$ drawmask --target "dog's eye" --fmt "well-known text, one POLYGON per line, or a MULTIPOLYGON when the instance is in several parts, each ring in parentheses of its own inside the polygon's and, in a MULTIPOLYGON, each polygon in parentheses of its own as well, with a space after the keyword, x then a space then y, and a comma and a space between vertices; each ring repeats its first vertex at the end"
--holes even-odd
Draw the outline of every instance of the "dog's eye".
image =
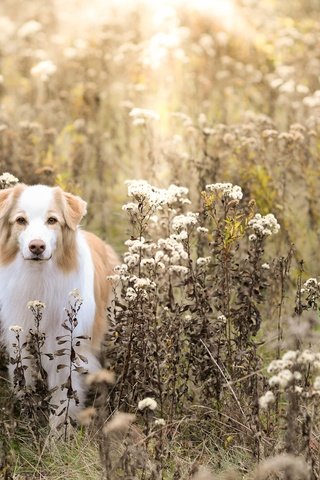
POLYGON ((53 225, 57 223, 59 221, 54 217, 49 217, 47 221, 47 222, 49 225, 53 225))
POLYGON ((19 217, 16 219, 16 223, 18 223, 20 225, 25 225, 27 224, 27 220, 23 217, 19 217))

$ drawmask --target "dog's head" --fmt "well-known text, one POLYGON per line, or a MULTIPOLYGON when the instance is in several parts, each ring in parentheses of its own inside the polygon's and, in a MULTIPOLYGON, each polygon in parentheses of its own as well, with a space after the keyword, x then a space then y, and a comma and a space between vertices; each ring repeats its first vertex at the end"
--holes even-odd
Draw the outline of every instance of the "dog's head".
POLYGON ((76 252, 75 243, 77 227, 86 212, 86 203, 79 197, 65 192, 59 187, 48 187, 43 185, 27 186, 20 184, 15 187, 0 191, 0 261, 3 265, 14 260, 15 256, 20 253, 25 260, 31 263, 46 262, 52 259, 64 270, 70 270, 75 267, 76 259, 76 252))

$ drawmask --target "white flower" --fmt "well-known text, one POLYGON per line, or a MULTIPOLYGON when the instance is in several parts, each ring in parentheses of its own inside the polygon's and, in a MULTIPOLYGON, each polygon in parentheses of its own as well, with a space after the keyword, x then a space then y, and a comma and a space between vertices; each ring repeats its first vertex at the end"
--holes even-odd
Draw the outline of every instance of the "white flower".
POLYGON ((250 242, 252 242, 256 240, 257 238, 258 237, 254 234, 250 234, 248 238, 250 242))
POLYGON ((160 262, 163 258, 165 254, 164 253, 162 250, 158 250, 155 254, 155 261, 156 263, 160 262))
POLYGON ((42 309, 46 308, 46 305, 44 303, 37 300, 33 300, 35 301, 29 301, 27 304, 27 308, 30 309, 42 309))
POLYGON ((138 117, 133 119, 132 124, 134 126, 138 126, 145 125, 146 123, 145 119, 143 118, 138 118, 138 117))
POLYGON ((181 230, 179 234, 173 234, 172 233, 171 238, 178 241, 182 241, 187 239, 188 238, 188 234, 187 231, 183 230, 181 230))
POLYGON ((293 374, 294 379, 298 381, 302 379, 302 376, 301 372, 297 371, 294 371, 293 374))
POLYGON ((316 356, 315 353, 314 353, 309 350, 304 350, 299 356, 297 359, 297 363, 308 364, 306 365, 311 364, 316 360, 316 356))
POLYGON ((275 397, 273 392, 271 391, 267 391, 259 400, 259 404, 260 408, 265 409, 267 409, 270 405, 271 404, 275 402, 275 397))
POLYGON ((124 255, 124 261, 127 265, 129 267, 136 266, 139 262, 140 257, 139 254, 133 254, 129 252, 126 252, 124 255))
POLYGON ((11 325, 10 327, 9 325, 9 330, 15 333, 19 333, 23 331, 23 328, 21 326, 17 325, 11 325))
POLYGON ((304 289, 301 289, 301 293, 303 293, 305 291, 309 292, 307 293, 311 293, 315 294, 319 292, 320 285, 317 280, 316 278, 310 278, 303 284, 304 289))
POLYGON ((267 369, 267 372, 270 373, 278 372, 282 369, 284 368, 285 364, 283 360, 281 359, 277 360, 272 360, 267 369))
POLYGON ((147 408, 151 410, 155 410, 157 407, 157 403, 153 398, 147 397, 146 398, 138 402, 138 410, 142 410, 141 411, 147 408))
POLYGON ((266 270, 270 270, 270 265, 268 263, 264 263, 261 265, 261 269, 262 268, 266 270))
POLYGON ((133 301, 137 298, 137 294, 133 288, 132 287, 128 287, 126 292, 125 299, 128 301, 133 301))
POLYGON ((165 426, 166 424, 165 420, 162 418, 158 419, 156 419, 154 423, 157 426, 165 426))
POLYGON ((271 387, 278 386, 280 384, 280 380, 278 376, 276 375, 272 376, 269 380, 269 384, 271 387))
POLYGON ((212 184, 206 185, 206 190, 214 192, 219 194, 219 192, 222 196, 235 200, 241 200, 243 196, 242 190, 240 186, 236 185, 232 185, 231 183, 214 183, 216 184, 212 184))
POLYGON ((155 284, 148 278, 141 278, 133 276, 129 279, 134 282, 134 285, 136 289, 142 289, 155 288, 155 284))
POLYGON ((128 186, 128 195, 135 198, 140 204, 145 202, 148 206, 148 210, 152 206, 153 211, 160 207, 164 205, 171 205, 175 202, 180 202, 180 203, 184 200, 184 196, 188 194, 188 189, 184 187, 180 187, 175 185, 170 185, 168 189, 163 189, 150 185, 147 181, 143 180, 129 180, 125 182, 128 186))
POLYGON ((114 272, 119 275, 125 275, 128 271, 128 266, 125 264, 121 264, 114 267, 114 272))
POLYGON ((117 283, 119 282, 121 278, 120 275, 116 274, 111 275, 105 276, 107 277, 105 278, 113 283, 117 283))
POLYGON ((199 267, 200 266, 208 265, 210 263, 211 259, 211 257, 199 257, 196 261, 196 263, 199 267))
POLYGON ((172 265, 169 267, 169 271, 172 273, 175 273, 183 275, 186 275, 188 272, 189 271, 187 267, 179 265, 172 265))
POLYGON ((280 226, 277 221, 274 215, 270 213, 264 216, 258 213, 248 222, 248 226, 252 228, 257 234, 269 236, 268 235, 276 234, 280 230, 280 226))
POLYGON ((0 176, 0 189, 8 188, 9 187, 13 186, 19 182, 18 178, 7 172, 6 172, 1 175, 0 176))
POLYGON ((294 378, 293 374, 292 373, 289 369, 284 369, 279 372, 278 375, 274 376, 269 379, 269 385, 272 386, 279 386, 279 387, 284 389, 291 383, 294 378))
POLYGON ((155 264, 155 260, 152 258, 148 258, 146 259, 142 259, 141 262, 141 266, 144 267, 153 267, 155 264))
POLYGON ((188 227, 196 224, 198 220, 198 213, 189 212, 185 215, 179 215, 173 218, 172 222, 172 226, 173 230, 178 231, 181 229, 184 229, 188 227))
POLYGON ((207 228, 203 227, 197 227, 197 232, 200 233, 208 233, 209 231, 207 228))
POLYGON ((133 117, 134 119, 139 118, 137 119, 148 120, 158 120, 161 118, 160 117, 157 113, 153 111, 148 109, 138 108, 134 108, 129 112, 129 116, 133 117))
POLYGON ((49 60, 45 60, 41 61, 33 67, 32 67, 31 71, 31 75, 39 79, 44 82, 48 81, 50 77, 54 75, 56 73, 57 69, 56 65, 50 60, 48 59, 49 60))
POLYGON ((138 211, 138 205, 132 202, 130 202, 122 206, 122 210, 134 213, 138 211))
POLYGON ((71 295, 74 299, 80 301, 78 302, 83 302, 83 299, 81 295, 79 290, 77 289, 73 289, 69 294, 70 297, 71 295))
POLYGON ((33 35, 37 33, 42 30, 42 24, 35 20, 30 20, 26 22, 19 28, 19 29, 17 33, 18 37, 23 38, 25 38, 33 35))
POLYGON ((164 254, 161 260, 164 261, 166 260, 166 254, 168 259, 170 258, 171 264, 178 264, 181 259, 184 260, 188 258, 188 255, 183 246, 183 245, 171 236, 166 239, 158 239, 158 247, 162 250, 164 254))
POLYGON ((226 323, 227 321, 226 317, 224 317, 226 316, 222 314, 217 317, 218 321, 223 322, 221 323, 226 323))
POLYGON ((298 351, 290 351, 292 350, 285 352, 282 357, 282 360, 285 361, 289 361, 293 362, 296 361, 297 358, 299 353, 298 351))

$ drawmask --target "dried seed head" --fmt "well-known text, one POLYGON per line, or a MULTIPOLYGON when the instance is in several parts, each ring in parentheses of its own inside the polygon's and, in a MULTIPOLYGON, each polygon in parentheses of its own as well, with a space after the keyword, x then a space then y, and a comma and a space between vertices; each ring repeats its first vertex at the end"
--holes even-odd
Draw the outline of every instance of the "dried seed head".
POLYGON ((153 399, 149 397, 146 397, 146 398, 138 402, 138 410, 140 410, 142 411, 147 408, 147 409, 154 410, 157 408, 157 402, 153 399))
POLYGON ((157 426, 164 426, 166 425, 166 421, 162 418, 158 419, 156 419, 154 423, 156 427, 157 426))
POLYGON ((32 300, 34 301, 29 301, 27 304, 27 308, 30 309, 42 309, 46 308, 46 305, 38 300, 32 300))
POLYGON ((105 383, 108 384, 113 384, 115 381, 115 377, 114 373, 108 370, 104 369, 101 369, 96 372, 90 374, 86 376, 86 384, 88 385, 105 383))
POLYGON ((9 330, 15 333, 19 333, 23 331, 23 328, 21 326, 17 325, 11 325, 10 327, 9 325, 9 330))
POLYGON ((259 400, 259 405, 261 409, 267 409, 271 404, 275 402, 275 397, 273 392, 271 391, 267 391, 259 400))
POLYGON ((256 480, 264 480, 268 478, 273 474, 281 472, 281 471, 287 474, 289 478, 296 479, 308 479, 310 474, 308 467, 305 461, 301 457, 297 457, 292 455, 285 454, 281 454, 270 458, 261 463, 257 469, 255 470, 253 478, 256 480))
POLYGON ((127 432, 131 425, 135 420, 136 418, 134 414, 125 413, 121 412, 118 412, 114 414, 114 415, 108 423, 104 426, 103 431, 104 434, 107 435, 112 432, 120 432, 124 433, 127 432))
POLYGON ((89 426, 96 414, 96 409, 93 407, 89 407, 84 409, 78 414, 78 419, 80 424, 84 426, 89 426))

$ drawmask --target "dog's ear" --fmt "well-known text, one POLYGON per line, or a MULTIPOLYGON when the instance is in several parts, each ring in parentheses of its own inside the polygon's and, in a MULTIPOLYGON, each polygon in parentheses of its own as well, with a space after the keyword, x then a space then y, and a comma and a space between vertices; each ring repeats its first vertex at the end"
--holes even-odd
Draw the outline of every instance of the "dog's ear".
POLYGON ((62 192, 64 201, 64 205, 63 212, 66 223, 70 229, 75 231, 80 222, 83 217, 87 212, 87 203, 78 196, 66 192, 62 192))
POLYGON ((25 187, 25 185, 23 184, 17 184, 19 185, 2 190, 0 190, 0 219, 4 218, 9 212, 14 204, 15 201, 25 187))

